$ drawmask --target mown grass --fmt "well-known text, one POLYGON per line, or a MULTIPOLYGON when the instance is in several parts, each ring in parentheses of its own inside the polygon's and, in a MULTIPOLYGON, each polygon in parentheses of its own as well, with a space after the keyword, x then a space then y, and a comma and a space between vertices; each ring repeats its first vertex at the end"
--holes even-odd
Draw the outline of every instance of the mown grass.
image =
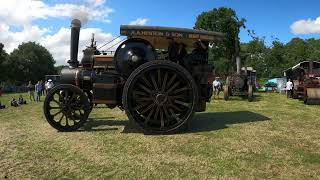
MULTIPOLYGON (((245 100, 233 97, 231 101, 215 100, 209 104, 206 112, 196 114, 189 131, 173 135, 144 135, 129 127, 125 113, 118 109, 94 109, 84 128, 77 132, 65 133, 58 132, 47 123, 42 112, 42 103, 31 102, 27 105, 16 108, 11 107, 0 110, 0 178, 21 179, 98 179, 104 178, 125 179, 268 179, 320 179, 320 173, 320 106, 307 106, 297 100, 287 99, 284 95, 274 94, 258 94, 256 101, 249 103, 245 100)), ((5 95, 0 97, 1 103, 8 102, 12 95, 5 95)), ((26 98, 28 94, 23 94, 26 98)))

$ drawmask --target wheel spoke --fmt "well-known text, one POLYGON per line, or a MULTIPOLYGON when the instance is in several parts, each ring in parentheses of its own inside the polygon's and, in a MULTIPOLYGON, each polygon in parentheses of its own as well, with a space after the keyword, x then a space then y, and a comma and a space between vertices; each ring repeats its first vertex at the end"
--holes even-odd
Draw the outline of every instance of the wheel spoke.
POLYGON ((149 105, 146 109, 141 112, 141 114, 143 114, 155 106, 155 104, 153 103, 149 105))
POLYGON ((151 88, 152 88, 152 86, 148 80, 146 79, 145 75, 142 75, 142 79, 147 85, 148 86, 151 88))
POLYGON ((141 103, 141 104, 135 107, 135 108, 133 109, 138 110, 144 107, 149 104, 151 103, 141 103))
POLYGON ((170 113, 171 113, 173 118, 174 118, 179 122, 182 120, 176 115, 172 109, 169 109, 170 113))
POLYGON ((58 112, 52 115, 54 117, 63 112, 61 111, 63 110, 59 110, 58 112))
POLYGON ((191 104, 189 103, 183 102, 178 100, 174 100, 175 103, 182 105, 188 108, 192 107, 191 106, 191 104))
POLYGON ((65 118, 66 116, 66 126, 69 126, 68 120, 68 116, 66 114, 65 118))
POLYGON ((143 85, 141 84, 137 85, 144 90, 146 90, 144 91, 150 94, 152 94, 152 91, 143 85))
POLYGON ((182 87, 184 88, 177 89, 172 92, 172 94, 175 94, 183 91, 190 90, 190 88, 186 87, 182 87))
POLYGON ((156 111, 154 116, 154 120, 157 121, 159 112, 160 111, 160 107, 158 106, 157 105, 156 111))
POLYGON ((60 106, 60 104, 56 99, 55 100, 53 96, 52 101, 54 102, 58 105, 60 106))
MULTIPOLYGON (((152 108, 147 117, 144 123, 145 124, 147 124, 149 121, 154 111, 154 108, 152 108)), ((152 107, 153 107, 153 106, 152 105, 152 107)))
POLYGON ((166 71, 164 78, 162 85, 162 86, 161 90, 164 91, 165 91, 167 79, 168 78, 168 74, 166 71))
POLYGON ((64 118, 65 114, 63 114, 59 120, 60 121, 58 121, 60 125, 63 118, 64 118))
POLYGON ((186 97, 181 95, 176 95, 178 96, 170 96, 169 98, 173 100, 178 99, 184 99, 185 101, 186 97))
POLYGON ((145 98, 140 98, 135 101, 139 102, 151 101, 154 99, 150 97, 143 97, 145 98))
POLYGON ((158 81, 159 89, 161 85, 161 74, 160 69, 157 70, 158 81))
POLYGON ((149 96, 149 95, 143 92, 135 90, 133 94, 135 95, 148 96, 149 96))
POLYGON ((169 81, 166 88, 169 87, 170 87, 170 86, 173 82, 175 79, 177 75, 175 74, 174 74, 169 81))
POLYGON ((180 84, 180 81, 176 82, 167 92, 168 94, 175 88, 180 84))
POLYGON ((172 104, 169 106, 171 107, 177 111, 182 112, 183 110, 172 104))
POLYGON ((61 109, 61 107, 53 107, 49 106, 49 110, 56 109, 61 109))
POLYGON ((155 89, 158 90, 158 87, 154 77, 151 73, 150 76, 155 89))

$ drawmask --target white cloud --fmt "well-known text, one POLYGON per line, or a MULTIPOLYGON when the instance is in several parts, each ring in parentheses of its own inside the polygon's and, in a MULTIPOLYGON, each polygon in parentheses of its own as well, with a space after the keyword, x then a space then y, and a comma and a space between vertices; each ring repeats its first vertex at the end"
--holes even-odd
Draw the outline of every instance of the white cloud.
POLYGON ((138 25, 142 26, 146 24, 149 20, 150 19, 144 18, 139 18, 135 20, 130 22, 129 25, 138 25))
POLYGON ((314 20, 310 19, 306 20, 299 20, 293 23, 290 27, 292 32, 297 35, 300 34, 313 34, 320 33, 320 17, 319 17, 314 20))
MULTIPOLYGON (((57 65, 66 64, 66 61, 69 60, 70 56, 70 29, 68 28, 61 28, 57 33, 53 35, 49 35, 41 39, 40 44, 41 44, 47 48, 53 55, 53 56, 57 62, 57 65)), ((96 34, 95 35, 95 40, 100 44, 107 42, 113 39, 113 37, 110 33, 106 33, 101 30, 102 29, 96 28, 84 28, 80 30, 79 48, 78 55, 78 59, 81 60, 82 56, 82 50, 86 48, 86 46, 89 46, 92 33, 96 34)), ((107 47, 109 47, 119 42, 120 40, 121 39, 117 39, 107 47)))
POLYGON ((14 32, 10 31, 10 29, 9 25, 2 23, 0 23, 0 42, 1 42, 5 45, 5 49, 7 52, 11 52, 14 48, 18 48, 16 47, 23 42, 32 41, 34 41, 40 39, 45 33, 49 31, 47 28, 40 28, 37 26, 30 26, 28 25, 23 27, 23 31, 18 32, 14 32))
POLYGON ((0 20, 10 25, 21 25, 30 24, 32 20, 39 19, 46 19, 49 17, 72 17, 70 18, 78 17, 81 21, 94 20, 104 22, 110 22, 109 16, 114 10, 104 5, 105 1, 103 0, 88 0, 80 4, 63 3, 52 5, 45 4, 43 1, 33 0, 26 0, 22 2, 21 0, 8 0, 6 1, 0 1, 0 20))
MULTIPOLYGON (((34 41, 39 43, 48 49, 52 54, 58 65, 67 63, 64 62, 69 58, 70 44, 70 32, 69 28, 61 27, 59 31, 49 35, 50 30, 47 28, 41 28, 37 25, 32 22, 37 19, 60 18, 77 18, 84 22, 89 20, 102 22, 103 23, 107 23, 111 22, 108 15, 114 11, 105 5, 106 0, 82 0, 82 3, 73 4, 71 3, 59 3, 51 5, 45 3, 45 2, 37 0, 6 0, 0 1, 0 2, 0 42, 5 45, 5 50, 10 53, 15 47, 16 49, 21 42, 34 41), (12 27, 19 27, 20 31, 12 31, 12 27)), ((85 45, 89 45, 92 33, 96 33, 96 40, 101 43, 112 39, 112 34, 103 32, 100 28, 85 28, 81 30, 80 36, 79 53, 81 55, 81 50, 85 48, 85 45)))
POLYGON ((87 0, 88 4, 91 4, 95 7, 102 5, 107 1, 105 0, 87 0))

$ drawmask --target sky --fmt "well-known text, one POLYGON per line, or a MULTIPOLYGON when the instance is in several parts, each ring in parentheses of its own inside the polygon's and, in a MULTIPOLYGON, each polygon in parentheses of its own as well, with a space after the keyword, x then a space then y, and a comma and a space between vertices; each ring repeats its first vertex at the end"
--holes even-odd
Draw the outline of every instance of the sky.
MULTIPOLYGON (((247 19, 246 28, 241 30, 240 37, 241 42, 248 42, 252 38, 247 34, 247 30, 254 30, 256 34, 261 37, 265 37, 267 44, 271 45, 272 39, 276 38, 285 43, 294 37, 305 38, 320 38, 320 13, 318 9, 320 2, 319 0, 310 0, 306 1, 300 0, 196 0, 138 0, 134 1, 124 0, 46 0, 42 1, 38 0, 0 0, 0 42, 5 45, 5 49, 9 54, 23 42, 34 41, 47 48, 52 54, 58 65, 65 64, 69 57, 70 43, 70 21, 75 17, 80 19, 83 23, 80 35, 80 43, 79 54, 90 42, 91 34, 94 33, 97 41, 98 46, 107 42, 119 35, 119 28, 121 24, 149 25, 193 28, 195 22, 198 15, 202 12, 221 7, 229 7, 235 10, 239 17, 247 19)), ((116 43, 121 40, 118 39, 112 43, 116 43)))

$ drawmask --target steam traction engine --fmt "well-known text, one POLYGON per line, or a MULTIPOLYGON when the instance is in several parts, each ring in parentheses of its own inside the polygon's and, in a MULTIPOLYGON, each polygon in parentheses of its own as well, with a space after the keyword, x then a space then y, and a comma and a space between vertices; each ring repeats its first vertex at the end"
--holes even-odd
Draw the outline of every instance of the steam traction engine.
POLYGON ((309 61, 304 61, 284 71, 284 74, 287 78, 287 80, 291 79, 293 83, 294 87, 293 88, 293 98, 296 98, 303 99, 305 104, 320 104, 320 78, 319 80, 320 74, 320 62, 311 60, 309 61))
POLYGON ((230 96, 243 96, 247 97, 250 103, 253 99, 253 92, 255 87, 256 81, 256 71, 251 67, 243 67, 239 72, 231 76, 228 76, 226 80, 226 84, 224 87, 224 99, 228 101, 230 96))
POLYGON ((79 36, 81 24, 80 20, 74 19, 71 26, 71 42, 69 68, 62 69, 60 77, 61 84, 52 89, 48 94, 44 103, 44 114, 50 125, 60 131, 72 131, 81 127, 86 121, 94 104, 104 104, 110 108, 118 107, 124 109, 130 121, 145 132, 160 133, 172 133, 185 126, 193 116, 194 112, 205 111, 206 103, 210 100, 212 93, 212 88, 207 78, 212 74, 213 66, 207 63, 209 42, 219 41, 223 40, 223 34, 219 33, 200 30, 174 28, 139 26, 121 26, 120 31, 122 36, 127 36, 127 40, 120 44, 113 57, 106 55, 98 51, 93 43, 83 51, 83 57, 80 64, 77 59, 79 36))

